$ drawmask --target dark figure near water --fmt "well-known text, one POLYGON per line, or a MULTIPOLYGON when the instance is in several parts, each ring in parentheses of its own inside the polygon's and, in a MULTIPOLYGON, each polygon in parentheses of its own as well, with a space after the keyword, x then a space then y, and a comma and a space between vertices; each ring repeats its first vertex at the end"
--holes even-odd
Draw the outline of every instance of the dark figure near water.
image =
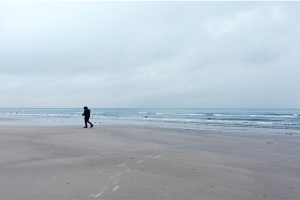
POLYGON ((87 123, 89 123, 91 125, 90 128, 94 127, 93 126, 93 124, 89 121, 90 115, 90 109, 89 111, 88 107, 85 106, 84 109, 84 113, 81 115, 86 117, 84 117, 85 124, 85 127, 82 128, 87 128, 87 123))

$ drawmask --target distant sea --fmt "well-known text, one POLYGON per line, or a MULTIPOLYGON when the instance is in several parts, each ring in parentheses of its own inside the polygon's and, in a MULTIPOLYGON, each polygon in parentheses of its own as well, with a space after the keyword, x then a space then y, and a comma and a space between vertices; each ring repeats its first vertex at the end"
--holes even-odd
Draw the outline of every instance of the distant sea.
MULTIPOLYGON (((128 124, 171 127, 177 128, 196 129, 200 129, 204 126, 216 126, 239 127, 258 127, 262 128, 267 127, 269 128, 300 129, 300 109, 210 109, 188 108, 176 109, 170 108, 166 109, 158 108, 90 108, 91 112, 91 116, 90 121, 96 125, 103 124, 128 124)), ((0 124, 17 125, 74 125, 83 126, 82 108, 9 108, 0 108, 0 124)))

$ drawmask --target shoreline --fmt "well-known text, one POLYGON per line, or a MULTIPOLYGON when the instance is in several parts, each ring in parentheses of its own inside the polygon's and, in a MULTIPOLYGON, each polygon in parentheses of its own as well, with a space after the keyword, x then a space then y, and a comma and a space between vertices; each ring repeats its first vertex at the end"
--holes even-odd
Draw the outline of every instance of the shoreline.
POLYGON ((86 129, 76 126, 11 126, 7 125, 0 127, 0 166, 1 170, 0 199, 164 199, 286 199, 297 199, 300 195, 300 174, 298 168, 300 164, 299 147, 300 138, 296 135, 269 134, 248 134, 235 132, 201 131, 130 125, 98 125, 92 128, 86 129))
MULTIPOLYGON (((174 124, 174 126, 161 124, 143 123, 135 123, 131 121, 107 121, 103 120, 99 121, 92 119, 91 122, 96 126, 122 126, 139 127, 152 128, 172 130, 192 131, 199 132, 203 132, 203 131, 216 133, 221 132, 231 134, 231 133, 246 134, 279 135, 289 135, 300 136, 300 128, 296 127, 273 127, 265 126, 267 127, 250 126, 228 125, 212 125, 202 124, 197 127, 181 126, 174 124)), ((73 121, 75 120, 68 121, 68 118, 56 119, 48 121, 36 119, 37 121, 33 120, 31 121, 27 119, 7 118, 0 118, 0 126, 5 127, 67 127, 72 127, 80 129, 84 124, 83 119, 73 121)))

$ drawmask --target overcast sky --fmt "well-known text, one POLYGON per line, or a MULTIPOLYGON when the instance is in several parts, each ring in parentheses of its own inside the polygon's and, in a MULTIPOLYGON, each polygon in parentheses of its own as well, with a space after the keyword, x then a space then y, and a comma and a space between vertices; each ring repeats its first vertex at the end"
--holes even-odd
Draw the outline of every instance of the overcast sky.
POLYGON ((0 2, 0 107, 81 107, 85 106, 102 108, 107 107, 164 107, 183 108, 187 107, 206 108, 300 108, 300 2, 0 2))

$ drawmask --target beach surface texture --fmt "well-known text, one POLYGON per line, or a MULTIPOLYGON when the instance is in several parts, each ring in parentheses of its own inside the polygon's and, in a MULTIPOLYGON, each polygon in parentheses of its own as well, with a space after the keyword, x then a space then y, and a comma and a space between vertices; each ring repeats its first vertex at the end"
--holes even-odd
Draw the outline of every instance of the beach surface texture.
POLYGON ((300 138, 298 134, 285 132, 281 130, 265 133, 254 128, 245 132, 218 129, 218 131, 208 130, 192 130, 152 127, 133 125, 97 125, 92 128, 84 129, 80 126, 12 126, 2 125, 0 129, 0 199, 150 199, 214 199, 236 199, 240 200, 267 199, 300 199, 300 193, 300 138))

